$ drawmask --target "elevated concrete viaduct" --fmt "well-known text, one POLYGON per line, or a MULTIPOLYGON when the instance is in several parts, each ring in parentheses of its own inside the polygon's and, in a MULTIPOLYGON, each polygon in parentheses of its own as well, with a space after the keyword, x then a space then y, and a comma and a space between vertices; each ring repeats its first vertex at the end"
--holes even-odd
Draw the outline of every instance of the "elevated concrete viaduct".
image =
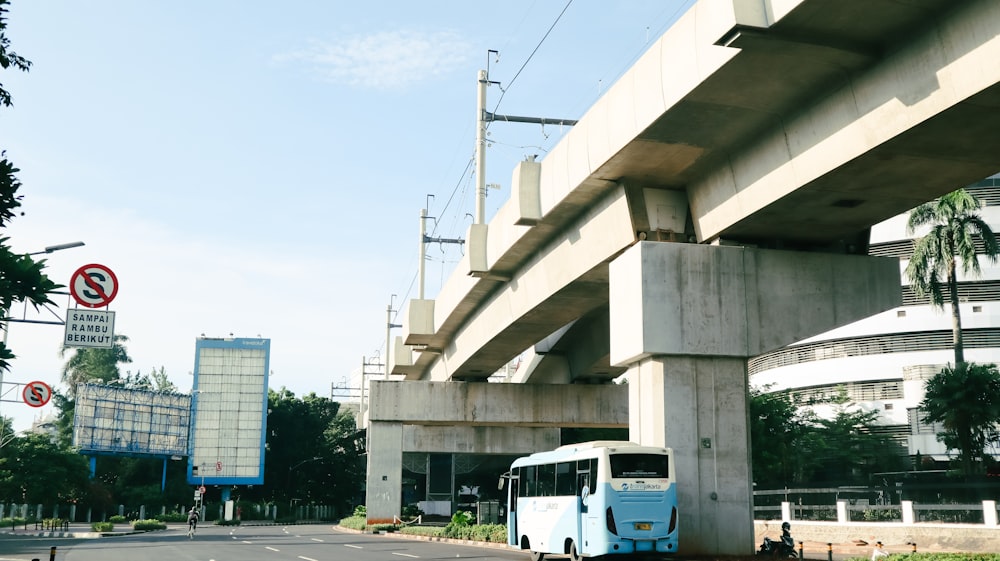
MULTIPOLYGON (((481 382, 527 348, 539 351, 518 381, 599 382, 630 372, 629 425, 633 441, 674 447, 678 464, 682 553, 746 553, 752 548, 751 483, 746 415, 746 358, 899 305, 899 262, 866 257, 869 226, 1000 170, 1000 4, 991 0, 701 0, 660 38, 541 162, 524 161, 514 170, 511 199, 490 222, 470 228, 467 255, 435 300, 410 300, 391 370, 412 382, 481 382)), ((369 471, 368 515, 387 517, 399 511, 392 495, 373 496, 374 475, 369 471)), ((369 462, 391 461, 397 446, 382 451, 373 426, 369 462)), ((373 391, 372 420, 382 415, 373 391)), ((569 419, 572 405, 560 408, 569 419)))

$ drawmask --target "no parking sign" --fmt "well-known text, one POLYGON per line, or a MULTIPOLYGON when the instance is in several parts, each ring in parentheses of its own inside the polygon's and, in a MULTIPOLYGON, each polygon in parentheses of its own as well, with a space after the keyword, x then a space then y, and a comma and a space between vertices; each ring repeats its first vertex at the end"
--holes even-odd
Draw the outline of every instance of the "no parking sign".
POLYGON ((23 401, 28 405, 34 407, 41 407, 48 403, 52 394, 52 390, 46 383, 39 381, 34 381, 26 384, 22 392, 23 401))
POLYGON ((79 268, 71 277, 69 287, 72 296, 82 307, 95 308, 107 306, 116 296, 118 289, 118 282, 116 276, 108 267, 98 264, 90 264, 79 268))

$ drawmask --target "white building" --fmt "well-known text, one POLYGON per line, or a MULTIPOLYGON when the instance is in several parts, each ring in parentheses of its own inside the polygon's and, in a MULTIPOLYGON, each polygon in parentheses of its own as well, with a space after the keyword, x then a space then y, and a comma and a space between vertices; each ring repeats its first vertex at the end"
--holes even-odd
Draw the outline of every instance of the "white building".
MULTIPOLYGON (((852 401, 864 408, 879 411, 883 430, 905 444, 910 455, 930 456, 939 461, 948 459, 946 448, 936 440, 937 429, 921 421, 917 408, 924 395, 924 382, 946 365, 954 363, 950 305, 947 301, 944 309, 930 307, 928 298, 917 298, 904 272, 914 244, 906 232, 907 213, 875 225, 871 230, 869 255, 899 257, 902 281, 902 306, 749 360, 750 382, 756 387, 771 385, 770 391, 790 390, 794 394, 807 398, 833 394, 842 386, 852 401)), ((966 362, 1000 363, 1000 265, 981 258, 982 276, 968 279, 960 274, 959 294, 966 362)), ((965 188, 985 205, 979 213, 996 233, 1000 233, 1000 178, 999 174, 965 188)))

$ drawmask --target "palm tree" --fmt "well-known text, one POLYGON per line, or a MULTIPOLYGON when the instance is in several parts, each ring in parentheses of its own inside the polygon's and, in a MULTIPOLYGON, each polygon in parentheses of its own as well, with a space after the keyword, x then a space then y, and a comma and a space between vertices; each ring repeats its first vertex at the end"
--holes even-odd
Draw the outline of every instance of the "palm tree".
POLYGON ((963 274, 981 275, 975 241, 981 241, 984 253, 994 264, 1000 254, 1000 247, 990 226, 983 221, 977 212, 982 206, 979 200, 963 188, 914 208, 910 213, 907 228, 908 234, 912 235, 920 227, 930 225, 930 231, 916 242, 913 253, 905 272, 919 296, 929 296, 933 306, 943 309, 945 300, 943 290, 947 288, 952 314, 953 341, 956 366, 965 363, 958 292, 957 270, 960 262, 963 274))
POLYGON ((958 450, 963 474, 972 475, 977 462, 986 457, 985 448, 996 444, 1000 438, 1000 378, 1000 372, 995 364, 963 363, 953 368, 948 366, 927 381, 924 398, 919 406, 926 422, 942 424, 944 430, 936 436, 947 448, 958 450))
MULTIPOLYGON (((63 368, 62 380, 67 383, 69 396, 74 397, 78 384, 96 380, 107 382, 120 379, 119 363, 132 363, 131 359, 124 344, 129 338, 124 335, 114 335, 112 348, 74 348, 75 353, 69 358, 63 368)), ((63 347, 60 351, 60 357, 64 356, 65 352, 70 347, 63 347)))

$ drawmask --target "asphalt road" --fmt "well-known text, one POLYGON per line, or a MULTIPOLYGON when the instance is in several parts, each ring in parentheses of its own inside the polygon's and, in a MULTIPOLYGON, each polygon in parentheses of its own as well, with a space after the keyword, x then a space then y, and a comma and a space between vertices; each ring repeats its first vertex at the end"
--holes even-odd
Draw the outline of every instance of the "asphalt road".
POLYGON ((194 539, 188 539, 185 527, 171 526, 169 530, 91 539, 41 537, 0 535, 0 561, 48 561, 51 547, 56 546, 55 561, 372 561, 404 561, 408 559, 475 559, 479 561, 527 560, 525 553, 493 547, 402 539, 376 535, 341 531, 328 525, 268 526, 245 526, 223 527, 206 525, 200 527, 194 539))

